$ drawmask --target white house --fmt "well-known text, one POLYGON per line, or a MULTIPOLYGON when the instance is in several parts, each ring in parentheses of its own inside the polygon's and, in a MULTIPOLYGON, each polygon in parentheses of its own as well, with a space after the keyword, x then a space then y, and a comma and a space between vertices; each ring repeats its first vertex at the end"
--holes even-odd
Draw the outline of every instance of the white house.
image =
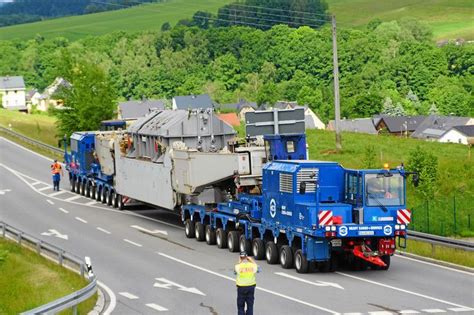
POLYGON ((7 109, 16 110, 27 111, 26 100, 26 93, 25 84, 22 76, 6 76, 4 77, 0 77, 0 94, 2 94, 2 106, 7 109))
POLYGON ((474 125, 464 125, 462 126, 455 126, 453 127, 443 134, 439 140, 439 142, 450 143, 457 143, 466 145, 474 143, 474 125))
POLYGON ((56 97, 55 94, 62 88, 70 88, 72 85, 68 81, 61 77, 57 77, 52 84, 47 87, 44 91, 38 98, 34 100, 32 98, 32 104, 37 106, 37 109, 41 111, 47 111, 49 107, 57 108, 63 106, 63 100, 56 97))
POLYGON ((317 114, 312 111, 309 107, 310 106, 297 106, 294 108, 303 107, 305 111, 305 123, 306 129, 318 129, 322 130, 326 129, 326 126, 317 115, 317 114))

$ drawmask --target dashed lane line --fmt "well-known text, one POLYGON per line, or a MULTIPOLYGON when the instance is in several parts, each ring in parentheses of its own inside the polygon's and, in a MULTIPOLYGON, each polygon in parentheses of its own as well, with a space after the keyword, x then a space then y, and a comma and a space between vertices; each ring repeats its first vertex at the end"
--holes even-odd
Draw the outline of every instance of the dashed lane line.
POLYGON ((124 241, 128 243, 138 247, 142 247, 142 245, 138 243, 131 241, 127 239, 123 239, 124 241))
MULTIPOLYGON (((257 285, 256 289, 276 296, 298 303, 307 306, 332 314, 341 314, 334 311, 320 306, 303 301, 283 294, 258 286, 257 285)), ((190 263, 174 257, 168 255, 160 252, 156 253, 161 256, 188 266, 208 273, 217 276, 231 281, 235 281, 235 279, 207 269, 190 263)))
POLYGON ((117 293, 124 297, 132 300, 137 299, 139 299, 139 297, 128 292, 121 292, 117 293))
POLYGON ((169 311, 168 310, 168 309, 164 307, 154 303, 150 303, 146 304, 146 306, 155 310, 159 312, 169 311))
POLYGON ((428 313, 445 313, 446 311, 447 310, 437 309, 422 309, 421 311, 428 313))
POLYGON ((474 311, 474 308, 448 308, 448 310, 455 312, 469 312, 474 311))
POLYGON ((368 314, 373 315, 393 315, 393 313, 392 312, 384 311, 371 311, 373 312, 368 312, 368 314))
POLYGON ((340 272, 334 272, 337 274, 351 278, 361 281, 388 288, 397 291, 420 297, 438 302, 462 308, 468 308, 465 306, 457 304, 447 301, 433 297, 422 294, 415 292, 403 289, 385 284, 374 281, 359 277, 344 273, 340 272))
POLYGON ((46 200, 49 204, 54 205, 54 202, 48 199, 46 200))
POLYGON ((68 214, 69 212, 69 211, 63 208, 60 208, 58 209, 64 213, 68 214))
POLYGON ((111 234, 111 232, 100 227, 97 227, 96 229, 102 232, 107 234, 111 234))
POLYGON ((402 310, 397 313, 402 314, 418 314, 421 313, 415 310, 402 310))
POLYGON ((75 217, 75 219, 83 223, 87 223, 85 224, 89 223, 85 220, 79 217, 75 217))

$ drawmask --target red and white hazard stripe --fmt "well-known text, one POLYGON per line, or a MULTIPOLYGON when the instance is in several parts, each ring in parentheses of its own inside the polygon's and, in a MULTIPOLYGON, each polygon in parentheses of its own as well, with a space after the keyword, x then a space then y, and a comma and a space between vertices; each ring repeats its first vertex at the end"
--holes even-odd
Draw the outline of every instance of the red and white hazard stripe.
POLYGON ((333 225, 333 212, 329 210, 321 210, 318 215, 319 225, 333 225))
POLYGON ((397 223, 400 224, 409 224, 411 221, 411 210, 407 209, 399 209, 397 212, 397 223))

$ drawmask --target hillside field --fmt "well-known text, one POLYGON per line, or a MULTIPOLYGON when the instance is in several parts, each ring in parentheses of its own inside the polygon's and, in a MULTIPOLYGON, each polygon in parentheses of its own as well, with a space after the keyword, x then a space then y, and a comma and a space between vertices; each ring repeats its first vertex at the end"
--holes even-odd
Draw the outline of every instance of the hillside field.
MULTIPOLYGON (((207 0, 203 1, 183 0, 170 0, 163 3, 150 4, 119 10, 86 15, 61 18, 26 24, 0 28, 0 39, 29 39, 38 34, 48 38, 63 36, 73 41, 90 35, 95 36, 117 31, 123 31, 132 32, 148 30, 159 30, 164 22, 169 22, 173 25, 181 19, 190 17, 198 10, 216 13, 218 8, 233 1, 229 0, 207 0)), ((474 1, 468 0, 370 0, 327 0, 331 12, 336 15, 340 27, 362 27, 375 17, 387 21, 397 19, 407 16, 415 17, 425 22, 432 27, 435 39, 453 39, 461 37, 470 40, 474 39, 474 1)))

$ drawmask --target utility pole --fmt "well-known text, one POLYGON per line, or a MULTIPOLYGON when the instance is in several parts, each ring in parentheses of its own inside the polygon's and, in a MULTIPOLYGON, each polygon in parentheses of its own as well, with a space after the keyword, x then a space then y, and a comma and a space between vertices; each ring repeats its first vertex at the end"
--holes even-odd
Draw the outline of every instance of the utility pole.
POLYGON ((342 150, 341 135, 340 130, 340 106, 339 83, 339 73, 338 62, 337 47, 336 24, 336 20, 334 14, 332 17, 332 31, 333 53, 333 66, 334 88, 335 115, 335 121, 336 143, 336 147, 337 151, 342 150))

